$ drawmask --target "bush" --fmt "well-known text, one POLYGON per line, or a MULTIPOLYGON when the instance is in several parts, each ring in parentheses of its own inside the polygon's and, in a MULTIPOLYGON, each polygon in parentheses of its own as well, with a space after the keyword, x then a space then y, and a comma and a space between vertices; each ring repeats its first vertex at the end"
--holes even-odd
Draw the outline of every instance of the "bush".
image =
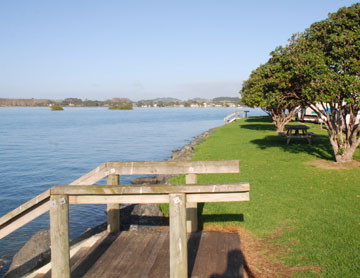
POLYGON ((60 111, 64 110, 62 106, 58 104, 54 104, 51 106, 51 110, 54 111, 60 111))
POLYGON ((109 109, 114 110, 132 110, 133 108, 132 104, 128 104, 129 103, 125 104, 115 105, 109 106, 109 109))

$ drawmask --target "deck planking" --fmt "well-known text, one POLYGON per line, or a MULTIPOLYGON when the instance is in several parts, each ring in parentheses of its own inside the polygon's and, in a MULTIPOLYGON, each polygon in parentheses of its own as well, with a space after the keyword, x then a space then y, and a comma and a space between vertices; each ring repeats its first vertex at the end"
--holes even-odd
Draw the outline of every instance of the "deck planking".
MULTIPOLYGON (((169 233, 165 231, 137 232, 139 231, 125 231, 120 233, 114 233, 106 235, 93 246, 89 248, 82 248, 71 260, 71 277, 98 278, 98 277, 107 278, 123 277, 132 278, 151 278, 170 277, 169 256, 169 233)), ((240 240, 238 235, 233 233, 229 233, 206 231, 192 233, 188 237, 188 267, 189 277, 194 278, 209 278, 244 277, 243 257, 240 248, 240 240)), ((51 277, 49 272, 48 274, 36 277, 51 277)))

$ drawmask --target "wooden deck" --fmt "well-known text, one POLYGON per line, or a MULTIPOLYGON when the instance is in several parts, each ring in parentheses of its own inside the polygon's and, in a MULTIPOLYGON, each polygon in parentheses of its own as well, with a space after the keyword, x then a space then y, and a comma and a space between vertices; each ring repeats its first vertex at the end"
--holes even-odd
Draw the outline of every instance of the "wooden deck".
MULTIPOLYGON (((139 277, 150 277, 157 278, 170 276, 169 259, 169 234, 167 231, 155 232, 147 232, 123 231, 125 232, 109 234, 105 236, 90 248, 82 248, 71 260, 71 277, 101 278, 124 277, 134 278, 139 277)), ((188 269, 189 277, 196 278, 202 278, 249 277, 244 273, 243 258, 240 248, 240 240, 238 234, 205 231, 193 233, 188 237, 188 269)), ((50 272, 45 275, 39 275, 35 278, 51 277, 50 272)))

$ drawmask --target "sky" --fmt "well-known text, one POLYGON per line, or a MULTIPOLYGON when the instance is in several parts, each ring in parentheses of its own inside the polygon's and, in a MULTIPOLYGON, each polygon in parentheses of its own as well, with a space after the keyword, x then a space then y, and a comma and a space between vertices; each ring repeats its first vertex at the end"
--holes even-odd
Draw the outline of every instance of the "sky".
POLYGON ((218 0, 128 0, 60 0, 56 1, 42 0, 0 0, 0 98, 37 98, 60 99, 75 97, 83 99, 102 100, 118 97, 125 97, 134 100, 170 97, 185 100, 198 97, 208 99, 221 96, 237 97, 242 84, 259 65, 267 62, 270 52, 280 45, 285 45, 293 33, 302 32, 313 23, 327 18, 328 12, 336 12, 339 8, 352 5, 358 1, 344 0, 270 0, 266 1, 218 0))

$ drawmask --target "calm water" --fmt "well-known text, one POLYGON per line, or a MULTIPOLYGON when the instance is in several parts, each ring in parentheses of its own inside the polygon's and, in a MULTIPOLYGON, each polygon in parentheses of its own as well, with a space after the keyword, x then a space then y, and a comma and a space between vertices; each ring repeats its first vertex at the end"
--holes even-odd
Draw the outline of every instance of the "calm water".
MULTIPOLYGON (((224 117, 236 110, 228 108, 200 109, 179 108, 173 109, 167 108, 137 109, 130 111, 116 111, 103 108, 71 108, 56 112, 46 108, 0 108, 0 217, 15 208, 54 185, 68 184, 104 162, 109 161, 131 161, 164 160, 170 157, 172 150, 180 148, 191 141, 194 137, 211 128, 222 125, 224 117)), ((0 241, 0 259, 5 261, 5 267, 0 270, 0 277, 2 277, 12 257, 38 229, 48 229, 49 223, 48 212, 0 241)), ((88 228, 104 222, 105 218, 104 210, 106 206, 76 206, 70 207, 70 235, 73 239, 88 228)), ((264 115, 261 110, 251 109, 249 116, 264 115)), ((121 177, 121 184, 129 183, 131 177, 121 177)))

